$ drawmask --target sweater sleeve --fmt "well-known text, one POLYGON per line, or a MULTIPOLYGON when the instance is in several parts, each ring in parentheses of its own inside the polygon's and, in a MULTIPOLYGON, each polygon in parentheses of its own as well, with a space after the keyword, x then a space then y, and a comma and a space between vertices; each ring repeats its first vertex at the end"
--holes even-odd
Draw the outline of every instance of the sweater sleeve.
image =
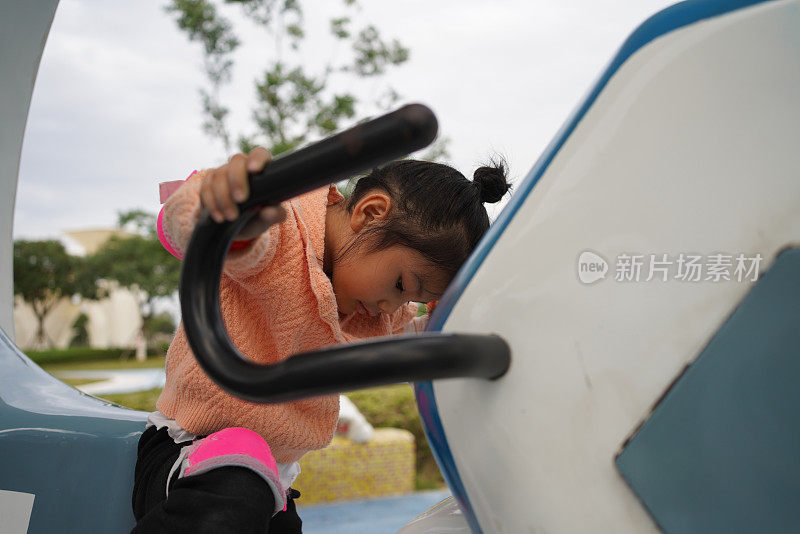
MULTIPOLYGON (((415 319, 418 308, 417 304, 413 303, 408 303, 404 305, 390 316, 391 331, 393 335, 407 333, 415 333, 419 330, 415 330, 415 319)), ((422 325, 422 329, 424 329, 424 325, 422 325)))
POLYGON ((401 332, 397 332, 395 333, 418 334, 423 332, 426 330, 429 317, 430 316, 426 314, 426 315, 415 317, 409 322, 406 324, 401 332))
POLYGON ((404 324, 400 329, 396 329, 394 333, 418 334, 426 331, 430 316, 433 311, 438 304, 438 301, 431 301, 426 304, 426 314, 419 316, 414 316, 411 320, 404 324))
MULTIPOLYGON (((167 251, 182 260, 194 229, 199 219, 202 209, 200 198, 200 186, 206 171, 194 173, 167 199, 158 217, 157 230, 160 241, 167 251)), ((229 251, 222 271, 231 278, 238 280, 264 268, 274 256, 276 242, 280 231, 278 225, 274 225, 269 230, 247 244, 229 251)))
POLYGON ((166 250, 178 259, 182 260, 192 232, 199 218, 200 210, 199 188, 203 173, 194 172, 166 199, 157 219, 157 233, 160 241, 166 250))

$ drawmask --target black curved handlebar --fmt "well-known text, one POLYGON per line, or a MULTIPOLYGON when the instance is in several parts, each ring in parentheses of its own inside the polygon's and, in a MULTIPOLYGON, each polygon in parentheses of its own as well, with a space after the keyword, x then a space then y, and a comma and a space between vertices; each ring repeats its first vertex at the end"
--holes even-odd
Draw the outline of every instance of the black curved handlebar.
POLYGON ((278 364, 260 365, 247 360, 236 348, 228 337, 220 311, 219 286, 225 256, 234 237, 263 205, 277 203, 360 172, 427 146, 437 135, 437 121, 432 112, 422 104, 412 104, 274 160, 260 173, 250 176, 251 197, 239 207, 242 214, 237 221, 217 223, 204 210, 186 250, 181 276, 180 297, 184 326, 188 341, 200 365, 215 382, 231 393, 255 402, 281 402, 357 388, 400 382, 455 377, 495 378, 504 374, 510 363, 509 347, 500 337, 491 335, 431 334, 397 337, 356 344, 343 345, 294 356, 278 364))

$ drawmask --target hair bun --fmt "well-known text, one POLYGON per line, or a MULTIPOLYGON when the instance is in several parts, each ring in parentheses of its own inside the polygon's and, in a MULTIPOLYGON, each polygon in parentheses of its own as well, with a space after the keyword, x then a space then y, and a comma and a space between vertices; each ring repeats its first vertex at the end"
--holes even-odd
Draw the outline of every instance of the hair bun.
POLYGON ((507 174, 507 169, 504 161, 492 161, 490 165, 479 167, 474 173, 473 182, 477 189, 482 203, 496 203, 510 190, 511 184, 507 182, 506 178, 507 174))

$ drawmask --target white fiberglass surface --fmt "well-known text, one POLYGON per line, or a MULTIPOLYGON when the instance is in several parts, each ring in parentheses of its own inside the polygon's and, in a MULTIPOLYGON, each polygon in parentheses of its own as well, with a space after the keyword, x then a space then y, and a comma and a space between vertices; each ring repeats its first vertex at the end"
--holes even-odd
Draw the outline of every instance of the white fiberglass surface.
POLYGON ((0 79, 0 327, 13 341, 14 337, 14 327, 12 309, 13 304, 12 261, 12 229, 17 180, 23 136, 34 83, 45 40, 56 8, 57 0, 49 0, 45 2, 5 2, 0 9, 0 72, 4 73, 0 79))
POLYGON ((630 57, 615 74, 564 145, 477 272, 444 325, 444 331, 497 332, 512 344, 511 372, 498 381, 458 380, 436 382, 434 388, 443 425, 458 468, 483 529, 492 532, 563 531, 649 532, 658 530, 613 465, 614 457, 675 377, 694 359, 753 284, 748 275, 739 281, 731 267, 729 280, 702 277, 697 281, 677 279, 674 262, 666 282, 644 269, 639 281, 615 279, 623 258, 640 255, 646 260, 698 255, 708 263, 715 255, 761 257, 760 272, 768 268, 781 248, 800 243, 800 153, 795 145, 800 116, 800 49, 796 29, 800 24, 800 2, 766 3, 685 27, 656 39, 630 57), (587 250, 608 262, 606 277, 588 285, 579 280, 578 259, 587 250))

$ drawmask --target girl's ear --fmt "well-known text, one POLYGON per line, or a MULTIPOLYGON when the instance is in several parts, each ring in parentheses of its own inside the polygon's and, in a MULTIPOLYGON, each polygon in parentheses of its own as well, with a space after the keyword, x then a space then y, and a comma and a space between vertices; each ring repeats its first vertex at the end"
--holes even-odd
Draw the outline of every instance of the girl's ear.
POLYGON ((366 194, 355 206, 350 217, 350 227, 354 233, 359 233, 361 230, 374 221, 379 221, 385 219, 389 214, 392 206, 390 195, 380 191, 375 191, 366 194))

